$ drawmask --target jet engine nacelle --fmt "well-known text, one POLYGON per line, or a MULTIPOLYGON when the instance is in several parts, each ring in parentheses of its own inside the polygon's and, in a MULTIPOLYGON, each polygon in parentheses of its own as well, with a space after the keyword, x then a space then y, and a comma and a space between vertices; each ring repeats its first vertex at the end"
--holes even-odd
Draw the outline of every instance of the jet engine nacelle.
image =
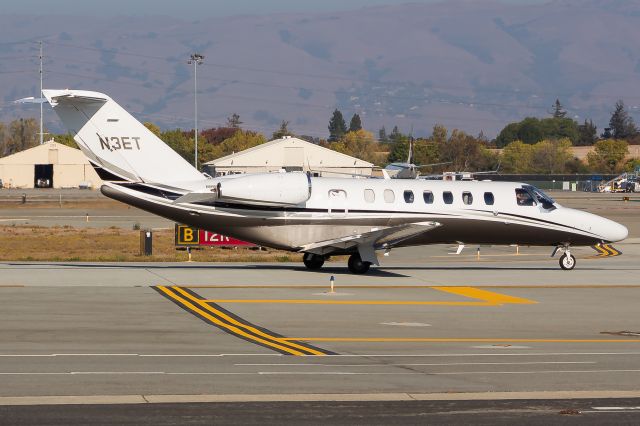
POLYGON ((293 173, 275 173, 246 175, 220 181, 217 186, 217 201, 270 206, 292 206, 306 202, 311 196, 311 180, 307 174, 295 172, 293 173))

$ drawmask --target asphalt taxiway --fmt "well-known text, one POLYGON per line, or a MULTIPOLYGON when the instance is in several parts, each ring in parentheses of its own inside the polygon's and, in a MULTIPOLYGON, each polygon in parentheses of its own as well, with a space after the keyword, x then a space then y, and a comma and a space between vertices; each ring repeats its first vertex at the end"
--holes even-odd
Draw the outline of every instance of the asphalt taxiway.
MULTIPOLYGON (((112 424, 116 413, 137 413, 155 424, 180 424, 188 414, 205 422, 223 418, 228 423, 257 423, 268 419, 299 424, 324 422, 417 423, 426 419, 444 423, 512 422, 522 415, 541 423, 575 420, 590 423, 637 422, 640 417, 640 262, 639 203, 587 201, 589 211, 606 214, 630 227, 630 239, 614 245, 623 255, 606 255, 588 248, 575 248, 578 264, 574 271, 561 271, 547 248, 472 246, 455 256, 455 247, 435 246, 395 250, 366 276, 351 275, 342 262, 329 262, 318 272, 307 271, 300 263, 245 264, 223 263, 100 263, 0 262, 0 422, 79 424, 89 416, 112 424), (330 292, 330 277, 334 277, 334 293, 330 292)), ((32 221, 46 226, 50 218, 38 218, 34 209, 32 221)), ((111 226, 118 221, 108 216, 99 226, 111 226)))
POLYGON ((14 398, 113 396, 142 396, 151 401, 155 395, 313 395, 321 394, 370 395, 460 394, 484 392, 585 392, 640 391, 640 325, 637 318, 640 289, 634 243, 620 246, 628 255, 593 259, 584 252, 575 271, 561 271, 555 262, 537 257, 488 261, 448 259, 427 266, 400 264, 378 268, 368 276, 347 275, 345 265, 331 264, 321 272, 309 272, 296 264, 258 265, 222 264, 82 264, 4 263, 0 265, 0 404, 19 401, 14 398), (335 279, 334 294, 329 289, 329 276, 335 279))

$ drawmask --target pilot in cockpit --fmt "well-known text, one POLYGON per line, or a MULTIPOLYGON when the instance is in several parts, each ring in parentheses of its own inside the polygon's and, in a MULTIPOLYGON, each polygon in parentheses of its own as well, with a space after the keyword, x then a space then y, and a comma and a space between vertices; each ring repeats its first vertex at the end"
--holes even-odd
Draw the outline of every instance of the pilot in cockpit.
POLYGON ((535 202, 531 195, 526 190, 518 188, 516 191, 517 204, 521 206, 531 206, 535 205, 535 202))

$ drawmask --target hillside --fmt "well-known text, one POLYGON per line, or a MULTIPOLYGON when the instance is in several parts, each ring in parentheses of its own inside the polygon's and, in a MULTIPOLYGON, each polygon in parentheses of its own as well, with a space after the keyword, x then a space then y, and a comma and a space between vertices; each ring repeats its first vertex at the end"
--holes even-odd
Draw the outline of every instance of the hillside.
MULTIPOLYGON (((170 17, 141 17, 93 18, 0 15, 0 120, 38 113, 33 106, 14 107, 9 101, 38 94, 37 45, 32 41, 45 39, 45 87, 67 87, 105 91, 141 119, 169 127, 193 127, 193 69, 185 62, 195 50, 205 56, 205 62, 198 70, 200 126, 220 126, 233 111, 241 115, 244 126, 270 135, 283 119, 290 121, 290 128, 300 134, 326 137, 328 118, 336 106, 349 118, 355 111, 361 114, 365 127, 375 132, 382 125, 408 130, 413 126, 417 135, 428 134, 436 121, 477 135, 481 130, 491 138, 507 123, 531 115, 545 117, 557 97, 578 121, 593 117, 600 131, 606 125, 616 99, 623 98, 633 116, 639 121, 640 85, 640 3, 636 1, 599 0, 565 0, 542 5, 506 5, 499 2, 450 1, 439 4, 414 4, 368 8, 341 13, 289 14, 208 18, 190 22, 170 17)), ((44 118, 49 128, 60 129, 58 119, 49 110, 44 118)))

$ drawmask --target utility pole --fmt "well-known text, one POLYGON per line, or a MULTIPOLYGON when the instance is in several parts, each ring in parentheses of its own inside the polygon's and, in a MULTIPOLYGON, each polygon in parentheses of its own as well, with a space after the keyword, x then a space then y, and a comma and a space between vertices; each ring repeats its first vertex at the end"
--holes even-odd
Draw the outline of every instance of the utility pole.
POLYGON ((198 121, 197 98, 197 66, 202 64, 204 59, 203 55, 196 53, 191 54, 189 61, 187 63, 194 66, 194 106, 195 128, 195 148, 194 167, 198 170, 198 121))
MULTIPOLYGON (((39 72, 40 76, 40 91, 39 98, 42 98, 43 94, 42 95, 43 87, 43 42, 39 40, 39 54, 40 68, 39 72)), ((41 100, 40 105, 40 144, 43 145, 43 103, 41 100)))

